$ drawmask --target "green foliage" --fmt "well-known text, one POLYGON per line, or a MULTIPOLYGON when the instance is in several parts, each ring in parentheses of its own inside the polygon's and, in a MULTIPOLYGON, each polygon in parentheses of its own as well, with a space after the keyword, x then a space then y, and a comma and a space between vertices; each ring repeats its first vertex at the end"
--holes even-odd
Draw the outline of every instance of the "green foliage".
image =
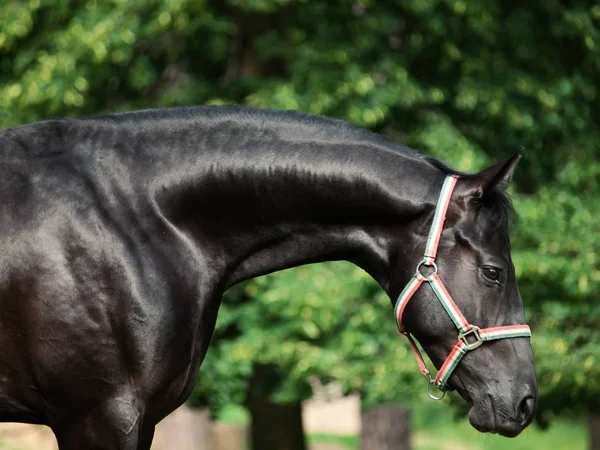
MULTIPOLYGON (((86 0, 25 0, 0 2, 0 125, 9 126, 58 115, 76 115, 170 105, 239 103, 272 108, 296 109, 346 119, 444 159, 461 170, 476 170, 507 155, 522 144, 528 150, 515 175, 515 202, 521 217, 513 235, 515 262, 534 335, 533 341, 540 381, 541 415, 567 410, 597 411, 600 388, 599 333, 600 307, 595 295, 599 290, 600 273, 597 219, 600 215, 599 156, 600 7, 593 1, 412 0, 401 2, 390 0, 264 0, 211 2, 206 0, 86 0)), ((406 397, 413 389, 415 367, 405 343, 395 334, 390 304, 363 273, 337 263, 317 268, 307 267, 249 282, 229 294, 220 315, 217 339, 204 364, 196 402, 241 402, 253 360, 278 364, 281 376, 273 395, 282 401, 309 396, 308 377, 339 379, 347 390, 364 390, 367 403, 406 397)))
POLYGON ((422 381, 406 343, 398 339, 389 299, 366 273, 349 263, 332 262, 315 265, 308 265, 255 279, 226 294, 219 316, 214 344, 202 367, 195 397, 197 402, 205 400, 217 410, 233 400, 242 400, 245 393, 246 384, 254 363, 278 365, 277 376, 272 380, 270 396, 277 402, 293 402, 308 398, 312 394, 310 383, 311 379, 328 381, 337 380, 347 392, 364 392, 367 404, 410 397, 416 378, 422 381))

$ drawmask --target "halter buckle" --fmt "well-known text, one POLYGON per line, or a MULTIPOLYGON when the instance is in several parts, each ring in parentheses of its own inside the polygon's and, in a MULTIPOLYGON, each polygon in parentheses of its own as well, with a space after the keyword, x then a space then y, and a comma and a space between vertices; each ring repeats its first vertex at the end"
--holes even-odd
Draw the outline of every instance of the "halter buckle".
POLYGON ((463 342, 468 352, 477 348, 483 344, 483 340, 481 338, 480 333, 479 335, 480 328, 472 325, 470 329, 463 333, 459 333, 458 339, 463 342), (475 342, 469 342, 468 338, 475 338, 475 342))

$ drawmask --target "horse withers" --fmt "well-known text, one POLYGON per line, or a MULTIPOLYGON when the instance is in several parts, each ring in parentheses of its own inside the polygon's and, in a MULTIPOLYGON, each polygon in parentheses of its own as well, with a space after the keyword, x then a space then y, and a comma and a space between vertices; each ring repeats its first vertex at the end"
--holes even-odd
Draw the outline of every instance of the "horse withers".
POLYGON ((98 449, 149 450, 156 424, 187 399, 211 339, 222 294, 237 282, 292 266, 329 260, 348 260, 363 268, 377 280, 396 306, 396 318, 404 334, 416 337, 441 373, 429 386, 456 390, 471 406, 469 417, 476 429, 514 436, 531 422, 537 394, 534 362, 510 254, 509 233, 511 207, 505 191, 520 154, 475 174, 459 174, 436 160, 347 123, 309 115, 228 106, 163 109, 75 119, 56 119, 0 130, 0 420, 47 424, 54 430, 61 449, 98 449), (412 282, 420 285, 410 293, 404 288, 412 282))

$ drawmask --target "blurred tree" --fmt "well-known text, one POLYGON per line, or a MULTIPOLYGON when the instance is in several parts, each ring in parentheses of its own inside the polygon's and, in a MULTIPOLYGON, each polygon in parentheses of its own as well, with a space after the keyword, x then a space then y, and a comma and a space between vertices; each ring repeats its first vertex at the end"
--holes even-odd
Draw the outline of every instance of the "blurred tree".
MULTIPOLYGON (((600 305, 594 298, 600 287, 600 272, 597 218, 600 214, 599 157, 600 6, 594 1, 406 0, 340 0, 335 2, 299 0, 157 0, 121 1, 22 0, 0 3, 0 123, 7 126, 57 115, 75 115, 158 106, 235 102, 270 108, 296 109, 346 119, 438 156, 460 169, 475 170, 523 145, 528 149, 516 175, 515 200, 521 218, 514 235, 515 262, 534 335, 533 340, 540 380, 539 420, 546 421, 554 414, 587 412, 598 415, 600 390, 599 333, 600 305)), ((298 399, 307 394, 305 377, 327 372, 344 381, 346 389, 365 389, 373 402, 386 399, 398 385, 389 383, 393 371, 414 370, 412 362, 403 365, 403 343, 382 352, 384 357, 373 360, 371 352, 386 348, 383 342, 390 337, 380 324, 393 323, 390 305, 376 294, 377 302, 356 302, 328 309, 331 300, 326 291, 313 292, 312 309, 334 316, 322 324, 309 314, 289 316, 287 303, 265 317, 253 317, 237 332, 250 350, 233 340, 211 349, 204 371, 208 374, 235 373, 237 377, 221 378, 221 388, 210 397, 220 401, 234 397, 251 373, 250 356, 259 355, 260 362, 292 367, 288 381, 282 381, 276 398, 293 391, 298 399), (281 346, 267 346, 265 330, 282 320, 289 329, 277 335, 281 346), (373 320, 364 325, 360 309, 378 304, 373 320), (338 319, 351 326, 339 329, 338 319), (249 326, 262 326, 263 335, 249 326)), ((271 293, 260 291, 278 278, 266 278, 242 286, 261 306, 240 309, 239 313, 268 310, 271 293)), ((238 312, 226 304, 220 320, 227 327, 238 312)), ((280 277, 294 284, 302 269, 280 277)), ((370 284, 355 283, 356 294, 370 284)), ((338 271, 331 281, 347 276, 338 271)))
POLYGON ((219 317, 214 344, 203 365, 192 402, 209 404, 215 412, 232 401, 247 404, 252 414, 254 423, 268 417, 270 426, 263 429, 262 439, 279 440, 277 445, 256 445, 252 448, 293 448, 287 437, 301 426, 301 415, 293 416, 293 410, 300 411, 300 402, 312 396, 311 383, 313 379, 325 382, 336 381, 347 392, 362 392, 364 408, 387 402, 407 401, 414 397, 414 385, 418 382, 420 395, 424 395, 425 384, 412 359, 412 354, 402 341, 398 341, 389 299, 365 272, 349 263, 333 262, 316 265, 308 265, 255 279, 234 288, 227 293, 219 317), (285 404, 286 408, 277 408, 273 403, 285 404), (274 434, 269 428, 277 428, 279 433, 274 434), (296 417, 296 422, 289 421, 289 417, 296 417), (256 365, 261 375, 257 378, 256 365))
POLYGON ((268 365, 254 364, 247 394, 246 404, 250 413, 251 418, 250 437, 251 449, 306 450, 306 442, 302 419, 302 404, 297 400, 283 403, 274 401, 270 398, 274 387, 279 384, 287 378, 281 367, 268 365))

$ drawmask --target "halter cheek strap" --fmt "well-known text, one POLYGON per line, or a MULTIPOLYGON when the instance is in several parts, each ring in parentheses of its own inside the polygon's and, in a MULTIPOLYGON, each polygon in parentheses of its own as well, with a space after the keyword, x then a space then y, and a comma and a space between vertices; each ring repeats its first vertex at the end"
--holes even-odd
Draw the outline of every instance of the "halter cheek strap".
POLYGON ((504 326, 482 329, 469 323, 464 316, 448 292, 438 274, 435 260, 449 204, 458 176, 452 175, 445 179, 438 201, 433 221, 427 242, 423 260, 418 265, 415 273, 400 295, 395 306, 395 314, 399 331, 407 337, 415 355, 420 371, 429 380, 428 393, 432 399, 441 399, 448 389, 447 384, 448 380, 462 358, 468 351, 472 351, 487 341, 505 338, 527 337, 531 336, 530 328, 526 325, 516 325, 504 326), (402 317, 407 304, 424 282, 427 282, 459 331, 457 344, 453 348, 434 379, 431 375, 413 338, 404 328, 402 324, 402 317), (436 397, 431 391, 432 384, 441 391, 443 395, 436 397), (430 275, 423 275, 421 271, 423 267, 428 267, 430 275))

